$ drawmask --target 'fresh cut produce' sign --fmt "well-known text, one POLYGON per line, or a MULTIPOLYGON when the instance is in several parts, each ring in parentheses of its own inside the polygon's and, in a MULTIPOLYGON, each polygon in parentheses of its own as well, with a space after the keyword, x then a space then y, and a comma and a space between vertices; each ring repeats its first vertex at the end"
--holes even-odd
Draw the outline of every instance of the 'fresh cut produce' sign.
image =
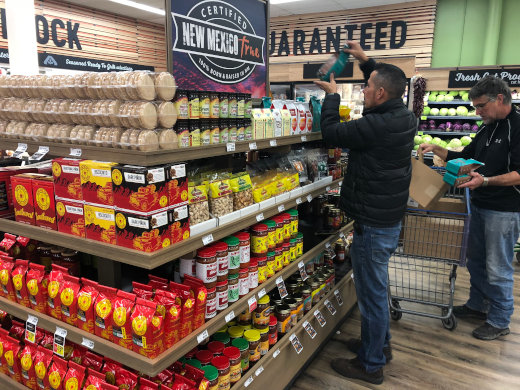
POLYGON ((512 69, 484 69, 458 70, 450 71, 449 75, 448 88, 470 88, 487 75, 493 75, 502 79, 511 87, 516 87, 520 86, 520 68, 516 68, 512 69))

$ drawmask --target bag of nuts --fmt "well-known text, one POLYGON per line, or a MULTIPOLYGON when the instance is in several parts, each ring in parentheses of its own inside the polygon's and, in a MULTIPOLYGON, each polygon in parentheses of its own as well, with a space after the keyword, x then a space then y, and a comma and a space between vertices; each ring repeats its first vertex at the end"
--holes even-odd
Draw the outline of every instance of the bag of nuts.
POLYGON ((205 184, 199 184, 190 180, 189 181, 188 193, 189 205, 189 210, 190 226, 195 225, 210 219, 209 210, 208 196, 205 184))
POLYGON ((217 179, 210 182, 209 187, 210 207, 210 211, 215 217, 219 217, 227 214, 233 212, 233 197, 232 190, 230 184, 229 178, 223 174, 220 179, 217 179))
POLYGON ((243 173, 234 174, 230 180, 230 183, 233 194, 233 205, 234 211, 239 210, 245 207, 249 206, 253 204, 253 196, 252 183, 249 174, 242 172, 243 173))

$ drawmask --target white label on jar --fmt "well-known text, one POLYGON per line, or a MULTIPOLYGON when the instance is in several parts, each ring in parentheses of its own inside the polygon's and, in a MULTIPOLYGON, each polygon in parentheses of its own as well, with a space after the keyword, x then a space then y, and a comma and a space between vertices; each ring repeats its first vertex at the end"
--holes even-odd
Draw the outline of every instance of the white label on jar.
POLYGON ((217 265, 216 261, 208 264, 204 264, 197 261, 196 266, 196 274, 197 278, 201 280, 204 283, 211 283, 216 281, 217 277, 217 265))
POLYGON ((102 177, 109 178, 111 177, 111 173, 110 170, 98 169, 92 169, 92 175, 98 177, 102 177))
POLYGON ((250 271, 249 274, 249 289, 253 289, 257 287, 258 287, 258 271, 250 271))
POLYGON ((225 255, 227 256, 217 257, 217 262, 218 266, 217 275, 220 276, 226 275, 228 274, 229 260, 229 255, 225 255))
POLYGON ((213 318, 216 314, 217 308, 218 310, 217 303, 217 298, 215 295, 215 297, 211 299, 207 299, 206 304, 206 310, 205 317, 206 319, 213 318))
POLYGON ((240 251, 238 250, 234 251, 230 251, 229 254, 229 269, 236 269, 240 267, 240 251))
POLYGON ((195 259, 185 259, 181 258, 180 261, 179 272, 181 277, 184 277, 184 275, 196 276, 196 263, 195 259))
POLYGON ((242 296, 248 294, 249 290, 249 277, 244 278, 240 277, 239 278, 239 295, 242 296))
POLYGON ((242 246, 241 244, 240 249, 240 263, 249 263, 250 261, 250 245, 248 242, 247 245, 242 246))
POLYGON ((144 219, 140 219, 131 217, 128 217, 128 222, 130 226, 147 230, 149 229, 149 224, 148 220, 144 219))
POLYGON ((228 306, 228 288, 226 288, 225 291, 217 291, 216 295, 217 297, 217 301, 216 306, 217 304, 217 310, 220 311, 225 310, 228 306))
POLYGON ((152 177, 151 180, 149 180, 150 185, 151 184, 159 182, 164 182, 165 180, 165 172, 164 168, 155 168, 157 169, 152 169, 148 170, 148 174, 150 175, 151 173, 152 177))
POLYGON ((239 298, 239 287, 238 283, 236 284, 229 285, 228 290, 228 303, 236 302, 239 298))
POLYGON ((73 174, 79 174, 79 166, 72 166, 62 165, 62 170, 64 173, 73 174))
POLYGON ((145 176, 144 174, 140 174, 134 173, 124 172, 125 181, 131 183, 145 184, 145 176))
POLYGON ((96 211, 95 214, 98 219, 109 221, 113 221, 115 220, 114 215, 113 213, 108 213, 100 212, 96 211))
POLYGON ((79 207, 72 206, 68 205, 66 205, 65 208, 67 212, 67 213, 79 215, 83 215, 83 208, 79 207))

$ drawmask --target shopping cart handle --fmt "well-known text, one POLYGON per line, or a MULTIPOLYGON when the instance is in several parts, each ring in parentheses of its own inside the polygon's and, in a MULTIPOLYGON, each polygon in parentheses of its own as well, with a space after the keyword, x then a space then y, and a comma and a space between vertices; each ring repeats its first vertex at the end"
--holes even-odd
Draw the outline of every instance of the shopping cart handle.
POLYGON ((420 148, 418 150, 417 148, 417 152, 418 160, 423 163, 424 163, 424 155, 420 148))

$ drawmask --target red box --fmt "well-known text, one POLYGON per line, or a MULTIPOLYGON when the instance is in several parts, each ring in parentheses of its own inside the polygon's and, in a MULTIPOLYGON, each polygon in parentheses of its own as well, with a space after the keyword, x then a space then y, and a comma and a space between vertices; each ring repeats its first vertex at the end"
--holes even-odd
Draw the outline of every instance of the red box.
POLYGON ((57 227, 60 232, 69 234, 81 237, 85 237, 85 224, 83 203, 73 200, 60 198, 56 198, 57 227))
POLYGON ((84 160, 69 158, 60 158, 52 160, 52 172, 54 180, 55 191, 55 195, 62 198, 71 199, 82 201, 83 199, 82 195, 81 182, 79 163, 84 160))
POLYGON ((187 203, 184 205, 179 207, 171 208, 169 212, 172 213, 171 236, 171 243, 172 245, 176 243, 189 238, 190 236, 189 211, 187 203))
POLYGON ((15 216, 15 221, 31 225, 35 225, 35 214, 33 202, 32 182, 32 178, 38 176, 38 174, 32 173, 28 173, 11 177, 12 196, 15 216))
POLYGON ((168 192, 169 207, 175 207, 181 205, 187 204, 188 200, 188 180, 186 176, 186 164, 182 163, 176 164, 170 164, 166 166, 166 172, 168 192))
POLYGON ((14 167, 2 167, 0 170, 0 217, 12 216, 13 212, 13 202, 11 184, 11 178, 12 176, 24 173, 36 172, 38 170, 34 168, 14 167))
POLYGON ((33 199, 35 215, 35 224, 37 226, 52 230, 57 230, 56 212, 54 192, 54 187, 53 178, 49 176, 45 176, 40 178, 33 178, 32 183, 33 199))

